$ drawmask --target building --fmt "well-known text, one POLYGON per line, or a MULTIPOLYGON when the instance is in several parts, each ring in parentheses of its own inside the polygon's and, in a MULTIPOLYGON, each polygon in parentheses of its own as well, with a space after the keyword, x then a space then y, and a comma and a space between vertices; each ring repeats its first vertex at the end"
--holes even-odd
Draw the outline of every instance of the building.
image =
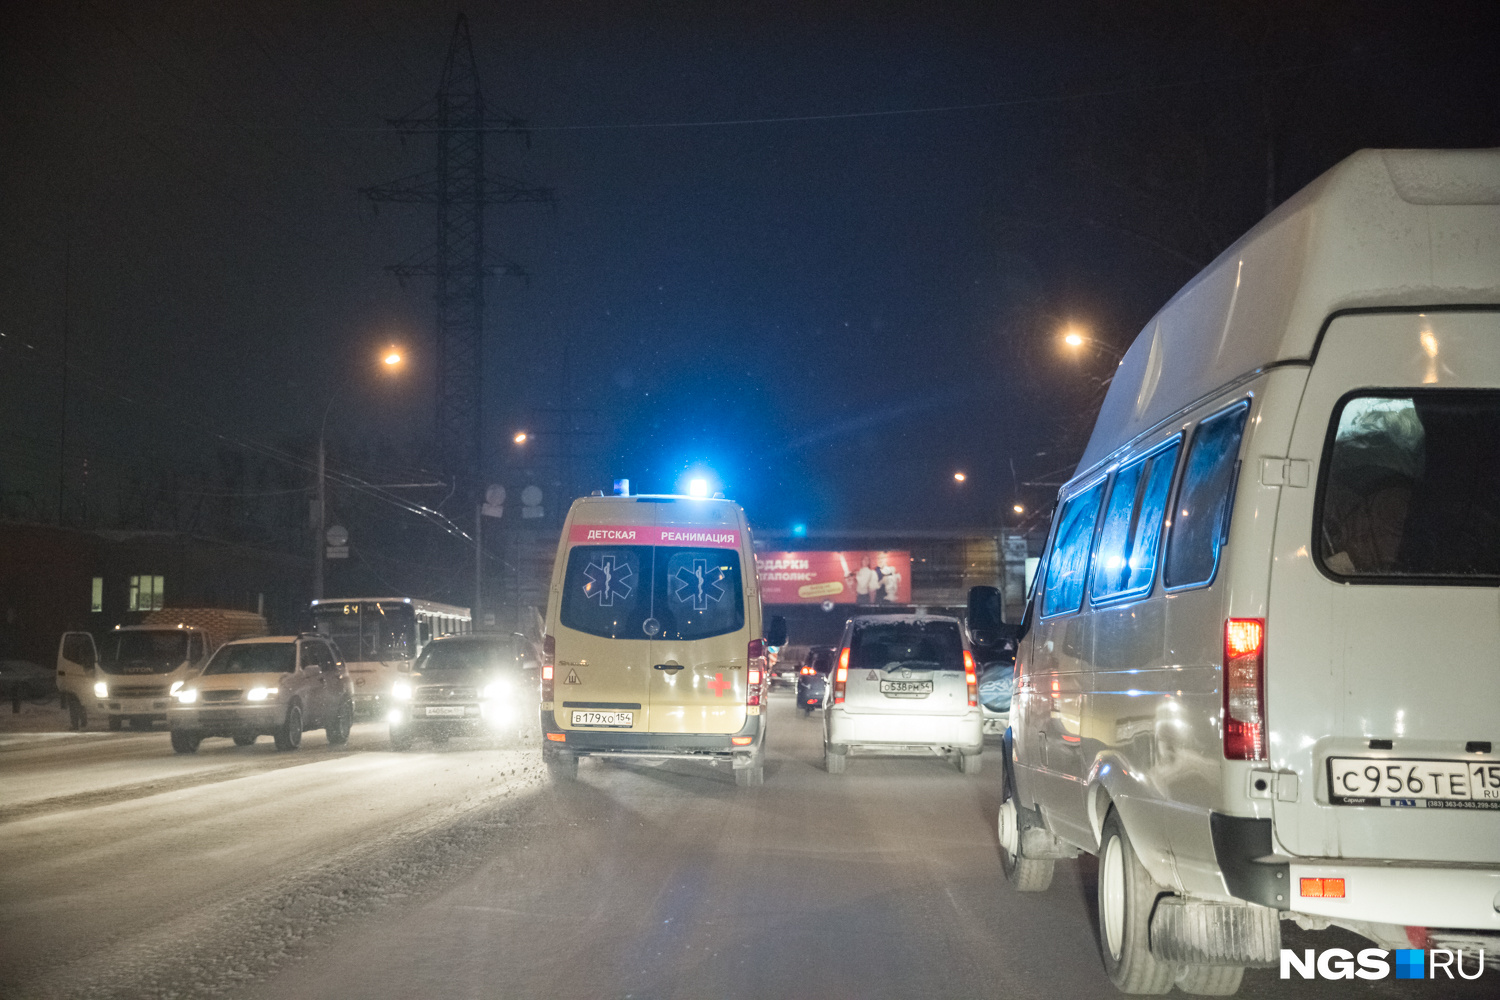
POLYGON ((217 607, 258 612, 266 616, 273 633, 294 632, 304 627, 312 577, 309 559, 180 532, 120 530, 82 530, 48 525, 0 522, 0 657, 52 664, 61 632, 78 629, 100 634, 118 624, 138 623, 149 611, 164 607, 217 607))

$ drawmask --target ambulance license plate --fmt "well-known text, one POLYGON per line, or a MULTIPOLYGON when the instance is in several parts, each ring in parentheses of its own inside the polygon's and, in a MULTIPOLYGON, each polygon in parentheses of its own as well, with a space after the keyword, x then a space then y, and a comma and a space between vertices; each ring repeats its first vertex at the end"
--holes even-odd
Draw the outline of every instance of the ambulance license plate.
POLYGON ((572 716, 572 725, 576 727, 585 726, 596 727, 629 728, 633 727, 633 712, 625 711, 608 712, 594 711, 573 711, 572 716))
POLYGON ((1500 810, 1500 762, 1417 759, 1333 758, 1328 759, 1330 800, 1334 805, 1500 810))

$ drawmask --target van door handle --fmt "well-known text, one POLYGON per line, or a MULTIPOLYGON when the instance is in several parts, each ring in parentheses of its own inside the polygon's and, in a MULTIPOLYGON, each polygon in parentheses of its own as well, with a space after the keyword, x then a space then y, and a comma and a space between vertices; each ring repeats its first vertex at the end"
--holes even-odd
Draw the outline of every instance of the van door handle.
POLYGON ((654 669, 671 673, 674 673, 683 669, 682 664, 672 663, 655 664, 654 669))

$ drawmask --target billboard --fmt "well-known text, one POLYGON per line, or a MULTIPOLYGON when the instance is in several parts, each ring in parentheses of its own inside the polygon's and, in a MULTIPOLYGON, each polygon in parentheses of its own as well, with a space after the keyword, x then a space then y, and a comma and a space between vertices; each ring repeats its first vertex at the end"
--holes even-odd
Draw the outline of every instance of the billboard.
POLYGON ((811 551, 807 552, 765 552, 756 554, 756 563, 762 590, 762 602, 768 604, 821 604, 829 600, 835 604, 866 605, 891 604, 911 604, 911 554, 907 551, 811 551))

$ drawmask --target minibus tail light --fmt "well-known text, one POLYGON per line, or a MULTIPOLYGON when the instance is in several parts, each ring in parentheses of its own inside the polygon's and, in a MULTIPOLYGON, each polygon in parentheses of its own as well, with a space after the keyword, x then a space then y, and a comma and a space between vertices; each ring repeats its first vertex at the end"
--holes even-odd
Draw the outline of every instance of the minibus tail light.
POLYGON ((555 638, 549 634, 544 636, 543 645, 541 671, 541 701, 545 703, 553 702, 555 665, 555 638))
POLYGON ((766 675, 768 654, 767 644, 763 638, 749 641, 747 652, 747 706, 758 706, 762 705, 763 683, 766 675))
POLYGON ((1225 758, 1231 760, 1265 760, 1264 661, 1265 623, 1263 619, 1226 619, 1224 639, 1223 716, 1223 741, 1225 758))
POLYGON ((844 703, 850 653, 850 648, 846 646, 841 649, 835 675, 833 693, 833 704, 839 704, 844 703))
POLYGON ((971 651, 963 650, 963 659, 968 701, 969 707, 977 707, 979 703, 978 698, 977 673, 975 660, 971 651))

